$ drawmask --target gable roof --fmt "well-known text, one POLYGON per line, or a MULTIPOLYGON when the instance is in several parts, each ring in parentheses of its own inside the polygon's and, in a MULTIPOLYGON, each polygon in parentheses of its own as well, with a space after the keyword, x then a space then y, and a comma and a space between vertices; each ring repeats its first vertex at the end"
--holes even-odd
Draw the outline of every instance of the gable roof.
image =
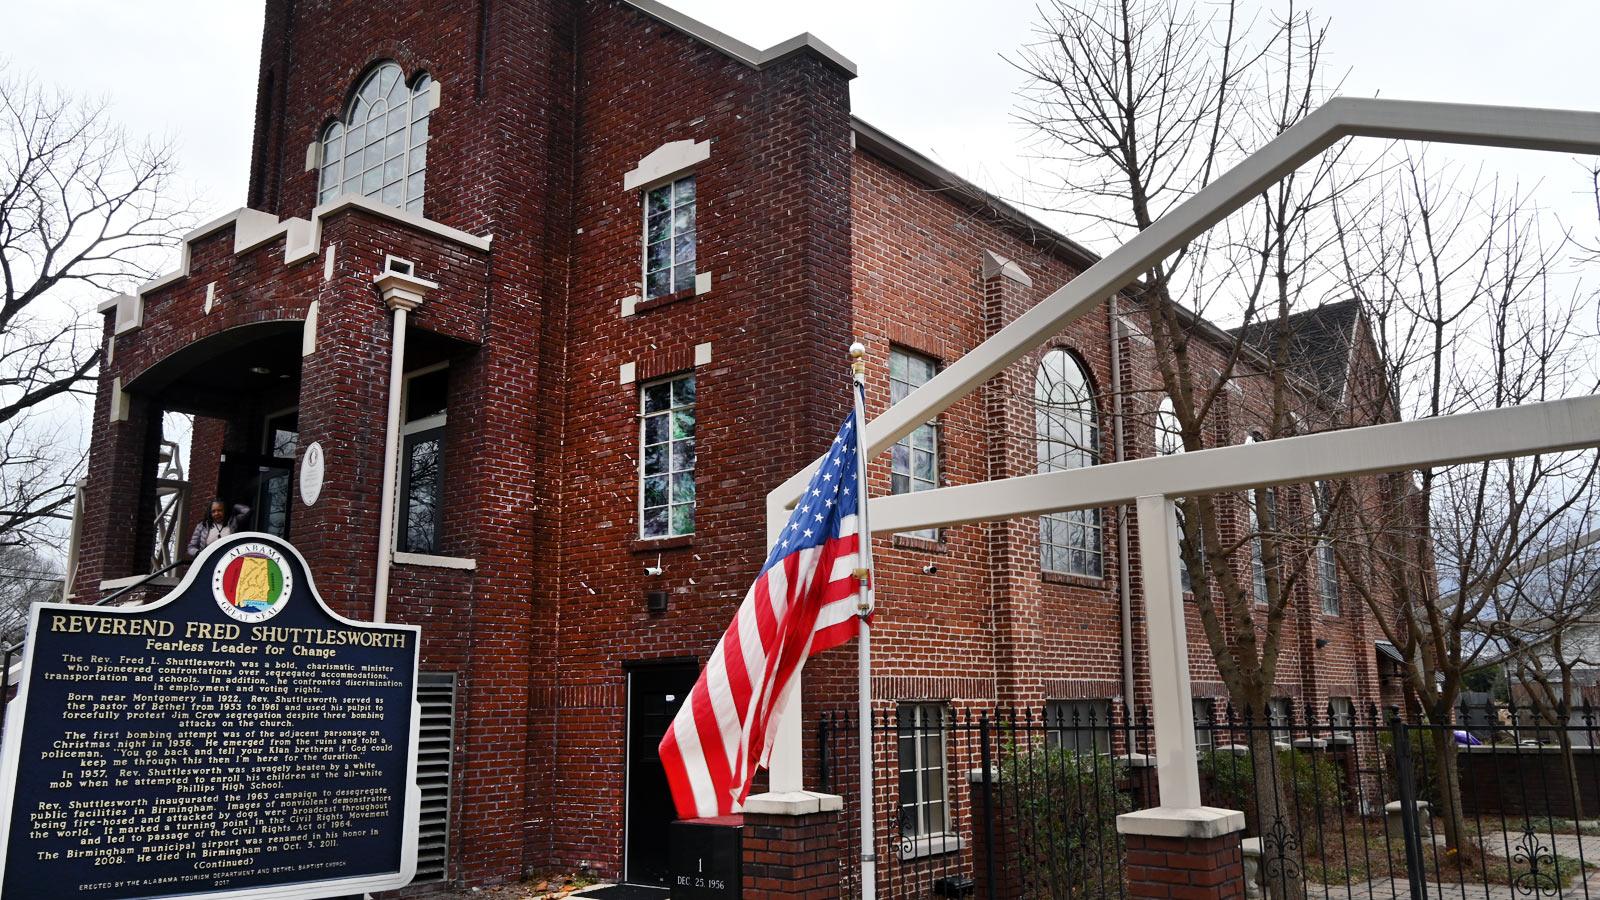
MULTIPOLYGON (((1347 299, 1290 315, 1283 323, 1289 330, 1288 365, 1291 371, 1331 397, 1338 397, 1343 394, 1355 333, 1355 326, 1360 317, 1360 305, 1356 299, 1347 299)), ((1270 359, 1275 359, 1280 324, 1276 317, 1229 330, 1229 335, 1241 336, 1244 343, 1270 359)))

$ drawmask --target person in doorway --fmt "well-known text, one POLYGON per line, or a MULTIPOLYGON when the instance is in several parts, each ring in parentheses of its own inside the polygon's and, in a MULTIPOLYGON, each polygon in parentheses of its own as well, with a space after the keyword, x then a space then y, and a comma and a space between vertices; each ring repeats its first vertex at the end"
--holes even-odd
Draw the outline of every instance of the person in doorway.
POLYGON ((218 540, 242 530, 251 510, 249 506, 241 504, 234 505, 230 516, 226 503, 219 498, 212 501, 206 518, 197 525, 193 532, 187 548, 187 555, 191 560, 207 547, 218 540))

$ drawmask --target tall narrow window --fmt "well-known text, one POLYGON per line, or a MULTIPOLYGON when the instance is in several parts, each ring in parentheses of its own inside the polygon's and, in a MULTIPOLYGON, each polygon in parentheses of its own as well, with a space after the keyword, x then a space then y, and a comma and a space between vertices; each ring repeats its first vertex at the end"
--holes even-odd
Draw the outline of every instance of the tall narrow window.
POLYGON ((1045 712, 1046 746, 1051 749, 1060 749, 1079 754, 1110 753, 1111 742, 1110 701, 1099 700, 1048 701, 1045 712))
POLYGON ((1269 702, 1268 712, 1269 728, 1272 740, 1279 743, 1288 744, 1292 740, 1293 704, 1289 698, 1272 698, 1269 702))
POLYGON ((1349 697, 1328 697, 1329 711, 1329 727, 1336 731, 1348 732, 1354 727, 1355 721, 1353 700, 1349 697))
POLYGON ((1213 700, 1209 698, 1192 698, 1192 710, 1195 733, 1195 741, 1197 752, 1207 752, 1216 748, 1215 733, 1216 729, 1213 717, 1213 700))
POLYGON ((318 203, 328 202, 345 193, 378 199, 385 204, 421 214, 423 207, 429 120, 432 104, 431 78, 423 73, 408 87, 398 64, 386 61, 372 70, 358 88, 343 119, 330 124, 323 132, 318 203))
POLYGON ((295 407, 267 416, 263 432, 263 453, 273 461, 260 467, 260 483, 256 506, 256 521, 258 529, 280 537, 288 538, 292 503, 291 475, 297 450, 298 430, 298 413, 295 407))
MULTIPOLYGON (((1262 538, 1262 529, 1272 527, 1272 515, 1275 505, 1275 492, 1269 488, 1264 491, 1268 519, 1264 524, 1258 515, 1255 491, 1245 492, 1243 499, 1247 513, 1247 522, 1250 533, 1251 565, 1253 592, 1255 603, 1264 605, 1270 602, 1262 538)), ((1256 443, 1262 439, 1259 435, 1252 433, 1246 436, 1245 443, 1256 443)))
POLYGON ((693 288, 696 274, 696 192, 695 177, 690 175, 648 190, 645 199, 645 253, 644 258, 645 298, 650 299, 693 288))
POLYGON ((404 388, 404 422, 402 426, 402 444, 400 500, 400 526, 396 549, 404 552, 434 554, 439 552, 444 486, 444 444, 448 390, 448 369, 442 366, 419 370, 406 376, 404 388))
MULTIPOLYGON (((1154 444, 1156 454, 1162 456, 1175 455, 1185 452, 1179 419, 1176 415, 1173 401, 1170 396, 1164 396, 1157 409, 1154 421, 1154 444)), ((1187 562, 1180 553, 1179 561, 1181 588, 1185 593, 1193 591, 1193 579, 1187 562)), ((1177 514, 1181 536, 1185 525, 1185 502, 1181 500, 1177 504, 1177 514)), ((1194 550, 1203 557, 1203 532, 1196 532, 1201 542, 1194 550)))
POLYGON ((949 830, 944 721, 944 706, 939 703, 902 703, 897 710, 897 726, 900 818, 901 832, 904 837, 921 838, 944 834, 949 830))
POLYGON ((659 538, 693 534, 695 525, 695 465, 696 461, 695 378, 689 375, 647 384, 640 390, 640 533, 642 538, 659 538))
POLYGON ((1154 444, 1156 454, 1161 456, 1174 455, 1184 452, 1185 447, 1182 438, 1180 421, 1176 415, 1174 402, 1170 396, 1164 396, 1160 402, 1154 418, 1154 444))
MULTIPOLYGON (((938 436, 935 422, 927 422, 893 445, 891 467, 891 493, 900 494, 933 489, 938 486, 938 436)), ((900 349, 890 349, 890 404, 897 403, 932 378, 938 367, 932 359, 900 349)), ((910 536, 932 540, 938 540, 938 528, 909 532, 910 536)))
MULTIPOLYGON (((1066 351, 1057 349, 1046 352, 1036 371, 1035 402, 1038 471, 1042 473, 1068 470, 1097 464, 1099 431, 1088 374, 1080 362, 1066 351)), ((1050 514, 1041 518, 1041 569, 1100 578, 1103 572, 1101 510, 1092 509, 1050 514)))
POLYGON ((1316 551, 1318 579, 1322 601, 1323 614, 1334 616, 1341 614, 1337 561, 1336 553, 1330 535, 1332 528, 1333 500, 1332 487, 1326 482, 1320 482, 1315 487, 1314 494, 1316 502, 1317 525, 1320 530, 1316 551))

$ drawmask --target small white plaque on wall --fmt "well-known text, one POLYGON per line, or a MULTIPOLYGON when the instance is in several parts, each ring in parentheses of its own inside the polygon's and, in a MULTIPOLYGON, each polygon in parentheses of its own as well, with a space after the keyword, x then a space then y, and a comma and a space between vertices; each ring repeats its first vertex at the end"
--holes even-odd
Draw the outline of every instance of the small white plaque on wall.
POLYGON ((319 442, 314 442, 307 446, 300 462, 299 489, 302 500, 308 507, 314 505, 319 498, 323 486, 325 469, 324 454, 319 442))

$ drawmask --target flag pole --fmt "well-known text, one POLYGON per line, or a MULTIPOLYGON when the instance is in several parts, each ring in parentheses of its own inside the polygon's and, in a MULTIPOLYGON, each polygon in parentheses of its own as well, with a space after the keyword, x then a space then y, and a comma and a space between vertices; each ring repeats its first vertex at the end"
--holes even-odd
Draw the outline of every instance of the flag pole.
POLYGON ((873 827, 873 779, 870 616, 874 603, 874 586, 870 528, 868 518, 868 487, 864 404, 866 347, 857 341, 850 346, 852 376, 853 417, 857 447, 856 453, 860 566, 855 573, 861 584, 858 603, 858 613, 861 619, 858 640, 858 730, 860 778, 861 900, 875 900, 876 892, 875 866, 876 860, 873 827))

